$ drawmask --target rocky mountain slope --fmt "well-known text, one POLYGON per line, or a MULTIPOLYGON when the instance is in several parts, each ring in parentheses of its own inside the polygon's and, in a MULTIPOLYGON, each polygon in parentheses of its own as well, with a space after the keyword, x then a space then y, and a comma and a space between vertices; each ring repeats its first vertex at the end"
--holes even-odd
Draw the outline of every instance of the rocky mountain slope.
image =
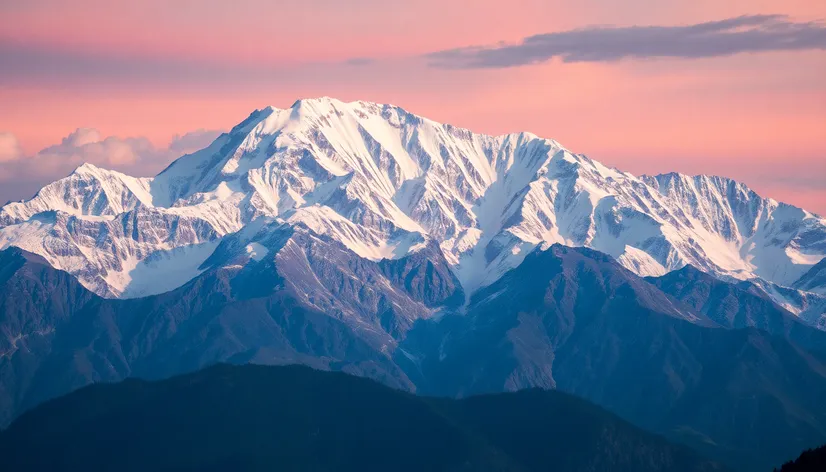
MULTIPOLYGON (((647 280, 664 292, 686 304, 698 312, 704 314, 721 326, 734 329, 747 328, 755 328, 792 339, 798 344, 812 350, 826 351, 826 332, 810 330, 811 324, 806 322, 805 315, 798 317, 776 303, 762 288, 747 281, 736 283, 727 283, 701 271, 691 266, 688 266, 660 277, 651 277, 647 280)), ((818 299, 816 295, 810 295, 810 299, 818 299)))
POLYGON ((539 386, 555 388, 587 398, 650 430, 657 431, 749 471, 780 464, 800 450, 819 444, 826 435, 826 416, 821 404, 826 392, 826 352, 823 348, 823 334, 776 309, 771 314, 754 310, 753 320, 770 320, 763 327, 776 335, 750 327, 747 319, 742 322, 742 329, 729 329, 729 318, 708 310, 699 310, 669 295, 619 265, 609 256, 588 249, 553 246, 548 250, 531 253, 519 267, 474 295, 465 314, 449 315, 435 321, 423 321, 409 334, 399 350, 421 353, 408 365, 400 355, 395 356, 424 394, 466 395, 539 386), (820 349, 807 351, 796 340, 809 342, 820 349))
POLYGON ((800 450, 826 441, 826 422, 821 404, 826 391, 826 354, 802 346, 825 335, 772 304, 774 312, 751 310, 749 301, 744 302, 753 320, 782 318, 796 324, 766 322, 770 332, 736 328, 715 320, 719 314, 696 309, 619 265, 612 257, 592 250, 555 245, 544 251, 537 249, 502 279, 472 296, 469 304, 459 305, 464 296, 437 246, 428 246, 405 259, 377 262, 361 258, 340 243, 298 225, 286 231, 279 225, 267 229, 257 254, 246 253, 244 241, 225 240, 203 274, 172 292, 136 299, 104 299, 88 291, 68 274, 51 268, 43 259, 15 248, 0 252, 0 325, 5 341, 0 346, 0 401, 3 423, 45 401, 91 383, 120 380, 130 376, 153 379, 193 371, 217 362, 272 364, 298 363, 370 377, 396 388, 427 394, 462 396, 537 387, 562 389, 589 399, 648 429, 689 445, 740 469, 781 463, 800 450))

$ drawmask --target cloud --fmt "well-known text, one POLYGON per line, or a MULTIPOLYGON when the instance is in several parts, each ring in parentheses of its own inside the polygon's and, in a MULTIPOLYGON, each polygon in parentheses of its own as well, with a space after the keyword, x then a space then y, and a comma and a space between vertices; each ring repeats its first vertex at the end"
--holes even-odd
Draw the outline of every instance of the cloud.
POLYGON ((88 144, 100 142, 101 138, 99 131, 93 128, 79 128, 63 139, 61 145, 71 147, 79 147, 88 144))
POLYGON ((198 129, 181 135, 177 135, 173 137, 168 147, 172 151, 182 154, 188 153, 202 149, 208 145, 218 137, 222 132, 215 130, 198 129))
POLYGON ((45 184, 65 176, 81 164, 87 163, 137 176, 151 176, 163 169, 177 157, 203 148, 219 135, 219 131, 201 129, 174 137, 167 147, 156 147, 148 139, 141 137, 120 138, 115 136, 102 137, 99 131, 93 128, 79 128, 54 145, 50 146, 33 155, 27 156, 22 153, 15 135, 11 133, 0 133, 0 203, 29 197, 45 184))
POLYGON ((627 58, 699 58, 725 56, 749 52, 826 49, 826 24, 815 22, 794 22, 784 15, 752 15, 684 26, 636 26, 626 27, 602 26, 529 36, 518 43, 471 47, 440 51, 427 55, 431 66, 441 68, 473 69, 478 68, 505 68, 545 62, 557 57, 566 62, 595 62, 614 61, 627 58))
POLYGON ((349 59, 344 62, 346 65, 353 66, 365 66, 373 64, 377 61, 373 58, 365 57, 355 57, 349 59))
POLYGON ((366 66, 372 60, 359 58, 345 61, 307 61, 283 62, 263 60, 251 61, 236 60, 232 57, 171 57, 124 52, 117 53, 51 45, 37 42, 6 38, 0 33, 0 84, 30 88, 34 86, 66 90, 80 86, 100 88, 100 87, 129 86, 130 90, 137 88, 154 89, 160 85, 185 87, 186 91, 200 87, 259 87, 277 82, 282 85, 315 82, 328 83, 332 76, 342 81, 348 72, 352 75, 360 68, 355 65, 366 66))
POLYGON ((3 132, 5 133, 0 133, 0 163, 18 160, 22 155, 22 151, 15 135, 11 133, 3 132))
POLYGON ((138 167, 152 168, 157 162, 167 160, 170 156, 168 149, 156 149, 147 138, 121 138, 112 136, 101 139, 100 133, 96 129, 88 128, 80 128, 63 138, 60 144, 47 147, 29 158, 21 160, 29 164, 34 172, 42 174, 50 174, 65 169, 71 169, 83 163, 90 163, 103 167, 121 170, 138 167))

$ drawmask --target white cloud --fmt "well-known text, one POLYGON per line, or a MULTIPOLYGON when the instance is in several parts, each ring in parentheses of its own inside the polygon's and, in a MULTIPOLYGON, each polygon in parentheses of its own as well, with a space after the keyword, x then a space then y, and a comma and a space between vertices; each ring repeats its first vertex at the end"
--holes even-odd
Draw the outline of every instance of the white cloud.
POLYGON ((155 175, 177 157, 203 148, 218 136, 221 132, 202 129, 174 137, 167 147, 156 147, 148 139, 141 137, 120 138, 114 136, 102 137, 99 131, 93 128, 79 128, 62 139, 60 143, 48 147, 31 156, 23 155, 17 137, 11 133, 0 133, 0 204, 8 200, 17 200, 30 197, 38 189, 44 185, 67 175, 75 168, 84 163, 91 163, 101 167, 120 171, 135 176, 148 176, 155 175))

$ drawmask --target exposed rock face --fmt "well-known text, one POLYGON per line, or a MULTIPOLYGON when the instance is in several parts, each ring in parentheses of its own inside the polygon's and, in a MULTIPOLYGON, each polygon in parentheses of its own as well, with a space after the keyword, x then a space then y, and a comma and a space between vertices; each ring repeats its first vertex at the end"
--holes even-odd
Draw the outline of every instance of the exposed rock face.
POLYGON ((474 295, 465 313, 423 322, 411 331, 399 349, 422 354, 409 366, 401 355, 396 356, 423 393, 462 396, 537 386, 552 387, 588 398, 645 427, 724 457, 748 470, 782 462, 799 450, 822 442, 826 435, 826 415, 820 405, 826 390, 826 368, 822 332, 807 326, 775 305, 765 311, 752 311, 753 319, 779 325, 777 336, 751 328, 731 330, 728 316, 712 310, 699 310, 674 298, 619 265, 609 256, 588 249, 557 246, 530 254, 519 267, 474 295), (794 339, 821 345, 821 351, 805 351, 794 339), (742 428, 742 421, 749 421, 749 428, 742 428))

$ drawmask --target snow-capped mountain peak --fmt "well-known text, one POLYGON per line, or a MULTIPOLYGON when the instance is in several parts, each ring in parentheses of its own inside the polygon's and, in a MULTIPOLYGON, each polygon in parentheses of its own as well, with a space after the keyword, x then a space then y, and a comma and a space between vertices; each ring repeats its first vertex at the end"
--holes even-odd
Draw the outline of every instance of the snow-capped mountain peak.
MULTIPOLYGON (((267 107, 257 111, 204 149, 181 157, 154 178, 139 179, 87 165, 41 190, 32 200, 7 205, 0 210, 0 248, 13 245, 44 256, 52 265, 75 274, 89 288, 108 296, 131 297, 171 290, 194 276, 222 239, 262 219, 284 225, 301 225, 340 242, 360 256, 374 260, 403 257, 428 242, 437 242, 467 294, 498 279, 535 247, 556 244, 591 247, 609 254, 639 275, 660 275, 688 264, 714 274, 741 279, 757 277, 782 286, 790 286, 826 255, 826 220, 801 209, 760 197, 742 184, 726 178, 673 174, 637 177, 573 153, 554 141, 523 132, 492 137, 420 117, 395 106, 364 102, 346 103, 326 97, 296 101, 290 108, 267 107), (42 212, 53 212, 53 218, 41 218, 42 212)), ((253 246, 255 254, 266 254, 266 248, 253 246)))

